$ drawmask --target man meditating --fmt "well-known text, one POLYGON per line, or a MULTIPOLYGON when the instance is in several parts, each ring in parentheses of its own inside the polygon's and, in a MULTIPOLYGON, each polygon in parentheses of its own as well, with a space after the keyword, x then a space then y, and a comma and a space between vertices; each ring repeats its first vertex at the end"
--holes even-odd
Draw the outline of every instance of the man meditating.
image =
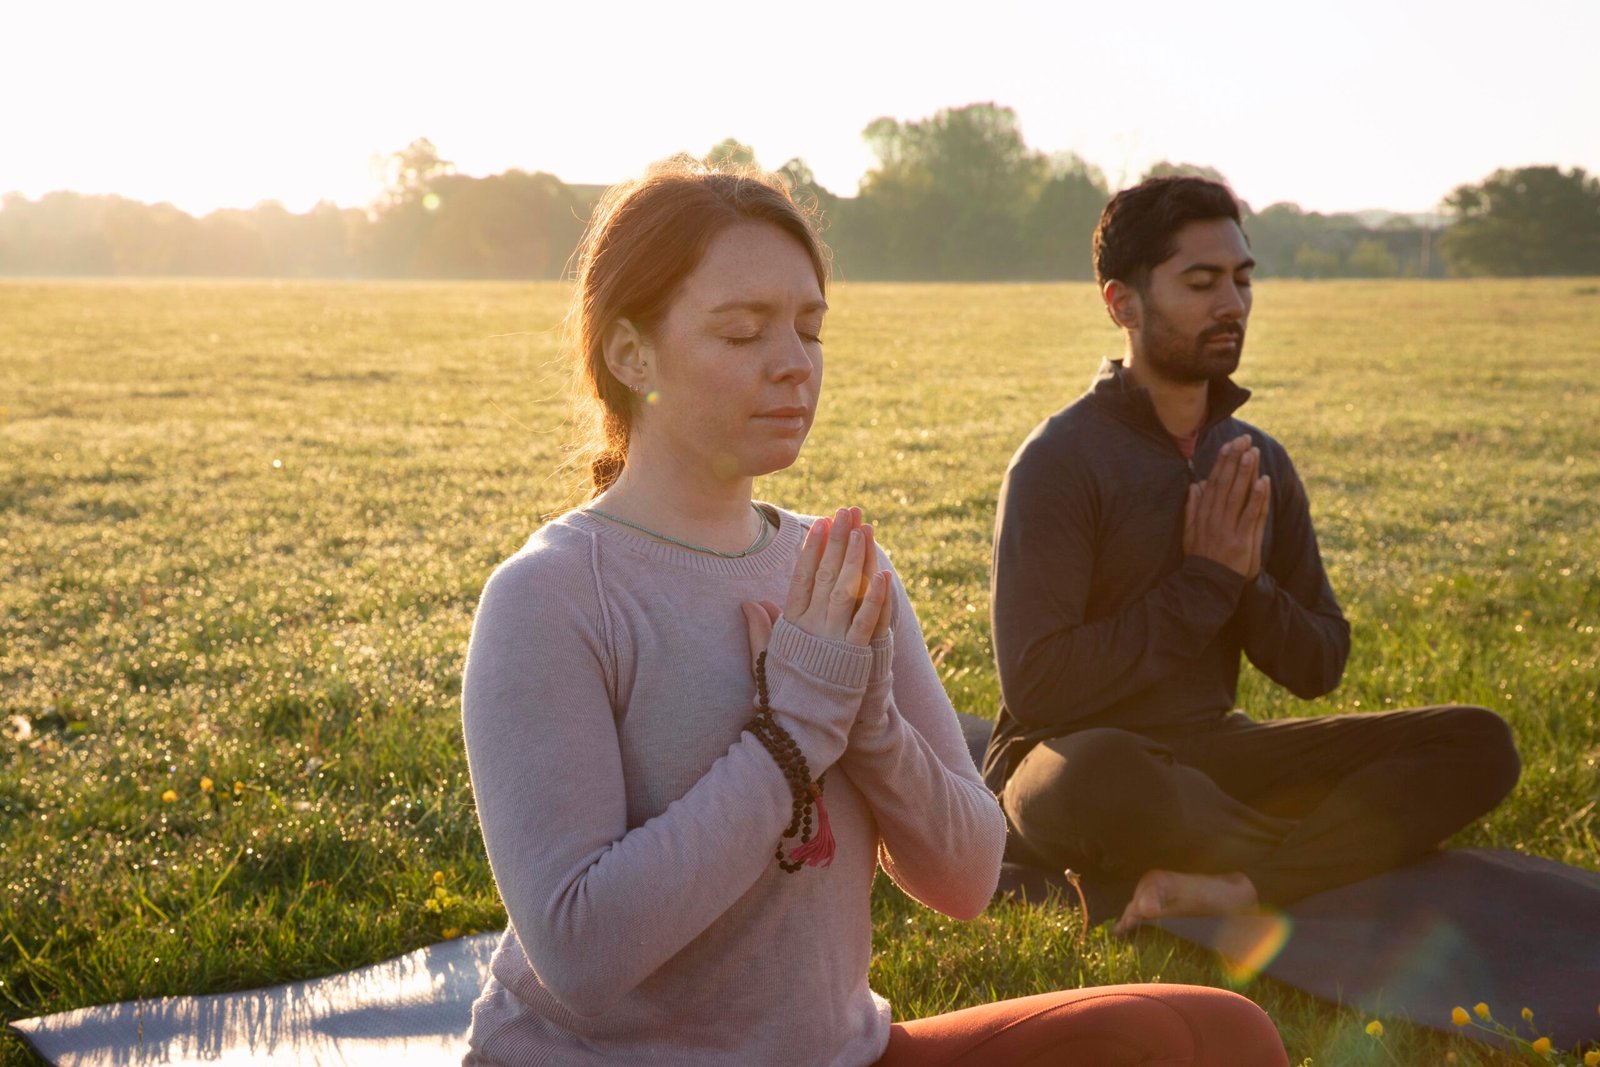
POLYGON ((1036 427, 1012 460, 1000 494, 993 560, 993 633, 1003 700, 983 768, 1009 819, 1008 859, 1052 871, 1079 871, 1095 920, 1119 915, 1118 933, 1161 916, 1231 913, 1280 904, 1373 875, 1418 856, 1494 807, 1514 786, 1520 766, 1507 725, 1488 709, 1460 706, 1257 722, 1235 707, 1241 651, 1261 672, 1303 699, 1320 697, 1338 686, 1351 635, 1323 568, 1304 487, 1282 445, 1234 415, 1251 394, 1234 383, 1252 303, 1250 254, 1235 199, 1224 185, 1192 177, 1155 178, 1117 194, 1104 210, 1093 241, 1096 275, 1107 310, 1126 335, 1125 355, 1104 365, 1090 391, 1036 427))

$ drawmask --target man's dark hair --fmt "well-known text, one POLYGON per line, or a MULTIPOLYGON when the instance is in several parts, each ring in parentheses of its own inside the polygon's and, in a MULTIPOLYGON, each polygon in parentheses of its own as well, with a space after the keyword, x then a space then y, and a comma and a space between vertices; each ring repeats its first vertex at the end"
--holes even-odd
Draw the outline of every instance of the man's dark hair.
POLYGON ((1242 225, 1239 204, 1227 186, 1201 177, 1181 175, 1150 178, 1135 186, 1118 192, 1104 208, 1093 236, 1093 252, 1096 280, 1101 286, 1114 279, 1144 290, 1153 269, 1176 253, 1176 233, 1189 222, 1226 218, 1242 225))

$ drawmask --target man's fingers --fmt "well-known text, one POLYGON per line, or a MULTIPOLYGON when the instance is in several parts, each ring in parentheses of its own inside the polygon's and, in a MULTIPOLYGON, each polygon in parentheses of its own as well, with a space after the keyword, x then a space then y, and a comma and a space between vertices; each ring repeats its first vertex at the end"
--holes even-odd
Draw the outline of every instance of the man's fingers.
POLYGON ((1258 553, 1270 507, 1270 479, 1264 475, 1256 479, 1253 485, 1250 499, 1247 506, 1248 516, 1251 521, 1251 537, 1258 553))
POLYGON ((783 612, 792 619, 797 618, 804 614, 810 606, 815 578, 829 536, 831 521, 823 516, 815 520, 809 528, 798 557, 783 612))
POLYGON ((1243 458, 1250 446, 1250 439, 1248 435, 1242 435, 1227 442, 1220 452, 1210 480, 1225 496, 1232 491, 1235 482, 1239 476, 1243 458))
POLYGON ((1224 519, 1236 520, 1246 501, 1254 476, 1253 457, 1249 435, 1243 435, 1227 443, 1227 463, 1220 454, 1212 479, 1223 496, 1219 502, 1224 519))
POLYGON ((1249 504, 1258 472, 1260 455, 1259 449, 1251 448, 1243 452, 1239 461, 1235 478, 1229 494, 1230 498, 1229 514, 1242 517, 1245 510, 1249 504))

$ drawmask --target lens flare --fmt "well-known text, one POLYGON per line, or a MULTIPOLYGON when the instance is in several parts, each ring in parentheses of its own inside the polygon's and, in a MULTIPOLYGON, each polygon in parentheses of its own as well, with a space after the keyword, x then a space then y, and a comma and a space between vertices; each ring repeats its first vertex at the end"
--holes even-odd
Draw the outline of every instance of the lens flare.
POLYGON ((1232 916, 1224 920, 1217 937, 1217 949, 1222 958, 1225 973, 1230 983, 1242 986, 1254 980, 1281 952, 1292 934, 1293 924, 1288 917, 1275 913, 1232 916))

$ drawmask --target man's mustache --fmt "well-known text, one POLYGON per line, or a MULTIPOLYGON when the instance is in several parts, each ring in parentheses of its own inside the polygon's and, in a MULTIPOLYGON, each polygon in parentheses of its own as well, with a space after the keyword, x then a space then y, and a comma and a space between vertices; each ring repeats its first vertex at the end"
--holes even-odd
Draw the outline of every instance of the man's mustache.
POLYGON ((1242 325, 1234 323, 1223 323, 1205 329, 1197 336, 1201 344, 1217 338, 1230 337, 1242 341, 1244 337, 1245 331, 1242 325))

